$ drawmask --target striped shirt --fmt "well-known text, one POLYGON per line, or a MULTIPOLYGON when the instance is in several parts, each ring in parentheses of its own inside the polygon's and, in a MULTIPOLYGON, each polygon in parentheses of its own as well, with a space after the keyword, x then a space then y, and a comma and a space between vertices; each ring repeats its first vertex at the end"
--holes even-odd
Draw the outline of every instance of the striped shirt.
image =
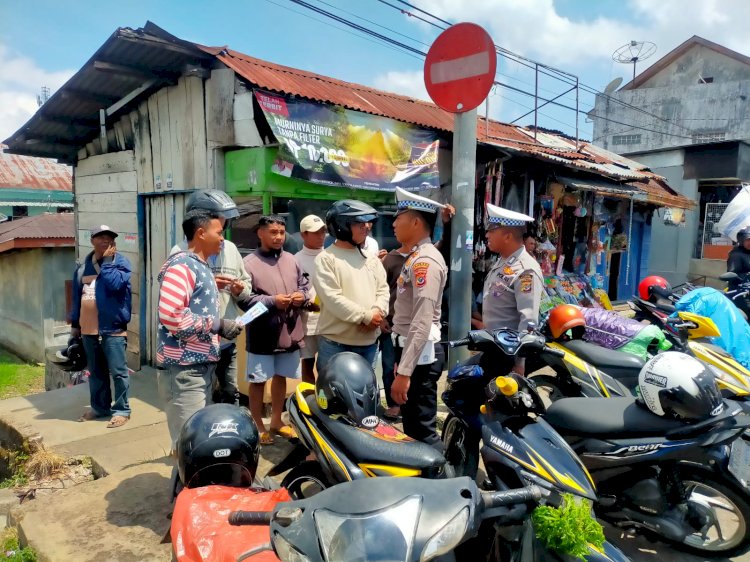
POLYGON ((219 318, 219 307, 218 290, 211 270, 207 263, 191 252, 180 252, 169 257, 159 273, 158 332, 157 363, 162 366, 199 364, 217 362, 219 358, 219 339, 217 334, 212 332, 215 323, 219 318))

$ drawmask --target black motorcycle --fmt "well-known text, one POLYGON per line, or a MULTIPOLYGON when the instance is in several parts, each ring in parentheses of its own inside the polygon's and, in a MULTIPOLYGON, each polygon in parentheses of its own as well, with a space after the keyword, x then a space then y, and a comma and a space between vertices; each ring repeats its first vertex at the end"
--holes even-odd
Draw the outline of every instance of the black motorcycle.
MULTIPOLYGON (((746 548, 750 539, 750 495, 746 486, 750 481, 750 440, 746 434, 750 421, 744 405, 735 401, 725 401, 723 412, 702 422, 690 424, 654 415, 633 397, 607 398, 562 398, 548 407, 543 419, 564 438, 591 474, 599 496, 596 512, 603 519, 619 527, 643 530, 702 556, 729 556, 746 548)), ((472 332, 467 339, 479 350, 519 352, 521 346, 509 348, 498 338, 472 332)), ((529 336, 515 332, 519 341, 529 336)))

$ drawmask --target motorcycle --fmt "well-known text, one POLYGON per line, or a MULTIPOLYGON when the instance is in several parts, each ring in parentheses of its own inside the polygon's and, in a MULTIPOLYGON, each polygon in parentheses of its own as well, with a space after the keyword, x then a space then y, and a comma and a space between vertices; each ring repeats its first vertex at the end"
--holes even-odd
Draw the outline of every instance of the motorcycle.
POLYGON ((271 511, 232 512, 227 520, 233 525, 270 525, 270 542, 247 552, 237 558, 237 562, 250 559, 256 554, 272 549, 283 562, 322 562, 345 561, 374 562, 426 562, 430 560, 448 561, 467 558, 455 556, 454 549, 477 534, 483 521, 490 517, 504 524, 526 518, 530 507, 536 505, 544 496, 543 490, 536 486, 493 492, 480 491, 471 479, 430 480, 418 478, 370 478, 336 485, 309 498, 279 504, 271 511))
MULTIPOLYGON (((594 503, 598 499, 592 478, 574 452, 555 430, 540 417, 546 409, 532 382, 518 375, 488 379, 480 366, 470 360, 453 367, 448 376, 448 384, 442 398, 450 413, 444 425, 442 435, 445 448, 446 472, 449 476, 463 476, 476 477, 480 455, 487 474, 485 489, 502 490, 534 483, 547 490, 549 503, 559 503, 564 492, 594 503)), ((542 336, 532 333, 520 334, 515 331, 502 329, 493 331, 482 330, 469 332, 467 339, 449 342, 450 347, 466 345, 475 350, 498 345, 508 357, 542 352, 560 357, 562 353, 547 347, 542 336)), ((527 531, 516 529, 488 529, 484 540, 494 545, 493 549, 510 548, 522 541, 527 531), (503 542, 496 540, 502 535, 503 542)), ((588 560, 628 560, 623 554, 609 543, 605 543, 602 551, 590 546, 588 560)))
POLYGON ((750 306, 748 303, 748 298, 750 295, 750 280, 745 276, 744 278, 733 272, 727 272, 719 276, 720 280, 728 283, 733 282, 737 282, 735 289, 727 289, 724 294, 731 300, 740 311, 745 320, 748 321, 750 317, 750 306))
POLYGON ((330 416, 321 410, 316 400, 314 384, 300 383, 295 392, 287 401, 287 409, 291 423, 295 428, 300 441, 288 457, 271 469, 268 476, 276 476, 293 467, 284 478, 281 485, 295 498, 302 498, 337 483, 371 477, 383 476, 436 478, 440 476, 445 462, 444 457, 434 448, 424 443, 411 439, 392 425, 382 420, 371 428, 351 425, 338 416, 330 416), (316 460, 305 460, 313 452, 316 460))
MULTIPOLYGON (((740 403, 726 400, 722 412, 704 421, 690 424, 657 416, 639 404, 634 397, 614 398, 567 398, 558 400, 548 407, 542 418, 564 438, 589 472, 600 497, 595 509, 598 516, 618 527, 644 530, 683 549, 705 556, 730 556, 746 547, 750 539, 750 496, 746 488, 750 480, 750 438, 746 435, 750 419, 740 403)), ((475 335, 472 331, 465 343, 475 342, 476 349, 483 350, 493 348, 504 352, 511 351, 499 338, 475 335)))

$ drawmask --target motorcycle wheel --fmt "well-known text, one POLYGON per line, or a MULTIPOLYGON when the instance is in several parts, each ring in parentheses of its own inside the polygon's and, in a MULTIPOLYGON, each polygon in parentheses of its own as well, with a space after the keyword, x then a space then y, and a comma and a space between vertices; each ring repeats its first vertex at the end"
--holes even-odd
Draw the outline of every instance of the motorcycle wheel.
POLYGON ((292 499, 303 499, 313 496, 331 485, 319 464, 314 461, 305 461, 300 464, 288 472, 281 482, 281 487, 286 489, 292 499))
POLYGON ((538 392, 544 403, 545 407, 549 407, 550 404, 562 398, 570 397, 583 396, 580 392, 576 394, 566 392, 560 384, 555 376, 545 375, 535 375, 529 378, 536 386, 538 392))
POLYGON ((476 478, 479 462, 479 438, 462 420, 450 414, 444 424, 442 432, 446 461, 445 468, 445 477, 450 478, 464 476, 476 478))
POLYGON ((688 508, 698 508, 697 514, 710 510, 714 519, 704 525, 702 531, 698 531, 686 537, 681 544, 682 548, 702 556, 717 557, 729 557, 745 549, 750 541, 750 505, 747 494, 728 483, 717 480, 711 472, 682 467, 678 469, 679 477, 686 489, 688 499, 686 503, 688 508))

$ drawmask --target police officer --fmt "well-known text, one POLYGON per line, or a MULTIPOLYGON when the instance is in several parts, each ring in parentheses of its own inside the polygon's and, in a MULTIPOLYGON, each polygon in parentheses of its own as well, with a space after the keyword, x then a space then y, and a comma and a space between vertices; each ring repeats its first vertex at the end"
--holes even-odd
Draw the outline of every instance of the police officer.
MULTIPOLYGON (((489 249, 500 256, 487 275, 483 290, 483 303, 482 320, 487 329, 509 328, 521 331, 527 330, 529 322, 537 323, 541 298, 544 291, 544 281, 541 269, 537 261, 525 250, 523 238, 527 223, 534 220, 530 216, 487 204, 488 223, 487 240, 489 249)), ((524 374, 524 358, 517 358, 512 370, 522 375, 524 374)))
POLYGON ((437 400, 437 383, 445 364, 444 350, 437 343, 440 339, 440 321, 442 296, 447 276, 447 267, 439 250, 432 244, 431 236, 440 209, 445 206, 434 201, 396 188, 397 212, 394 224, 395 236, 402 246, 413 249, 405 262, 397 283, 392 335, 396 356, 396 375, 391 388, 391 395, 395 402, 401 405, 404 432, 411 437, 429 444, 442 451, 442 443, 436 432, 437 400))

